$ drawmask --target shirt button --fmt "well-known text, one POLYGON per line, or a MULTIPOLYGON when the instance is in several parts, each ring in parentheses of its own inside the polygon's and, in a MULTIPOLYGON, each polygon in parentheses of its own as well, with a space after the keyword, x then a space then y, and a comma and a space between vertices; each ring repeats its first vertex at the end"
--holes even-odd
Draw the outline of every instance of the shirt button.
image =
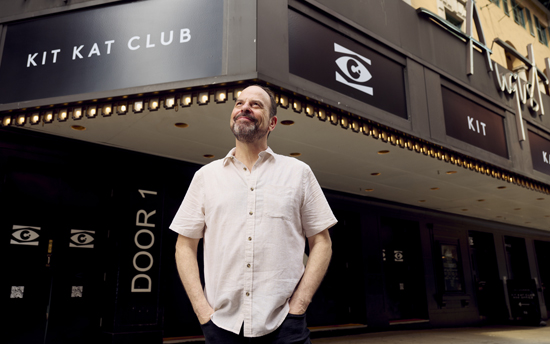
POLYGON ((247 291, 245 295, 247 296, 250 296, 250 293, 248 292, 247 291))
POLYGON ((254 191, 254 188, 252 187, 249 189, 252 191, 254 191))
POLYGON ((251 266, 251 264, 247 264, 247 268, 250 268, 251 266))
POLYGON ((245 171, 248 169, 245 167, 242 169, 245 171))
POLYGON ((253 215, 253 214, 252 210, 250 213, 249 211, 249 215, 253 215))
POLYGON ((252 241, 252 238, 250 237, 248 237, 248 241, 252 241))

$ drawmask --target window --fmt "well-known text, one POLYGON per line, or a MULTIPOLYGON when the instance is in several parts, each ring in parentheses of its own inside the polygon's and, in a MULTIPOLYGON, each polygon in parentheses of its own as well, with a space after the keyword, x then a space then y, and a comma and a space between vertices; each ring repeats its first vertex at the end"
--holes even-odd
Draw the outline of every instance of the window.
POLYGON ((525 14, 527 18, 527 20, 531 35, 534 36, 535 36, 534 30, 533 27, 532 19, 530 11, 528 8, 525 8, 525 14))
POLYGON ((504 13, 509 16, 510 15, 509 12, 508 4, 508 0, 503 0, 503 5, 504 13))
POLYGON ((458 245, 454 244, 442 244, 441 246, 443 277, 443 284, 445 292, 462 292, 463 290, 462 274, 461 267, 459 259, 458 250, 458 245))
POLYGON ((463 20, 457 18, 451 14, 447 12, 445 12, 446 20, 456 27, 461 31, 463 20))
POLYGON ((537 17, 535 16, 534 15, 535 21, 535 25, 537 30, 539 41, 540 42, 545 45, 548 46, 548 42, 546 32, 546 28, 541 25, 537 17))
POLYGON ((499 7, 500 7, 500 0, 489 0, 492 2, 499 7))
POLYGON ((517 0, 511 0, 511 3, 513 11, 514 19, 516 23, 524 27, 525 29, 525 21, 524 17, 523 8, 519 7, 516 1, 517 0))

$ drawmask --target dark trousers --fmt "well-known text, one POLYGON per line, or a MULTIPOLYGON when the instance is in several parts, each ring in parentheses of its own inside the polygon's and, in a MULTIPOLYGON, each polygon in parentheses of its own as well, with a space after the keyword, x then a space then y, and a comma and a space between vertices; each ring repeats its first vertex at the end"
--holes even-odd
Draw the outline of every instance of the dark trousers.
POLYGON ((251 343, 264 344, 311 344, 309 337, 310 332, 307 328, 305 314, 299 315, 288 314, 281 326, 275 331, 264 336, 250 338, 244 337, 242 328, 239 335, 233 333, 217 327, 211 320, 205 324, 201 326, 206 340, 206 344, 247 344, 251 343))

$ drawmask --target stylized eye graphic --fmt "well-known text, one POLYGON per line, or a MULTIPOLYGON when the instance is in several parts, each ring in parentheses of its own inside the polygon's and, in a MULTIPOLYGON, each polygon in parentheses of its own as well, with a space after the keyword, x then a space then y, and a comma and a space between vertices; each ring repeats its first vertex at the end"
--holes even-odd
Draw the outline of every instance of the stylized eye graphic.
POLYGON ((13 227, 12 238, 10 242, 11 244, 20 245, 27 245, 38 246, 40 241, 36 240, 41 236, 37 231, 39 231, 41 227, 35 227, 14 225, 13 227))
POLYGON ((39 234, 32 229, 28 228, 30 229, 22 229, 12 233, 12 236, 17 240, 27 242, 32 241, 38 238, 39 234))
POLYGON ((93 243, 95 239, 94 237, 95 233, 94 231, 75 230, 71 230, 72 236, 70 237, 71 241, 69 244, 70 247, 88 248, 92 248, 94 247, 93 243))
POLYGON ((365 82, 371 79, 372 76, 363 63, 356 59, 352 57, 348 56, 342 56, 335 61, 343 73, 348 77, 356 82, 365 82))

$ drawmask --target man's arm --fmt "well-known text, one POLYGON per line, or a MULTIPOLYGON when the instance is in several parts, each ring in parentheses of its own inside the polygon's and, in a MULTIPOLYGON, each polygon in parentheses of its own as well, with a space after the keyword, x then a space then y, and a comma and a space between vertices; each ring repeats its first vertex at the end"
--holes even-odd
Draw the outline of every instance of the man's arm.
POLYGON ((176 246, 176 262, 179 275, 190 301, 201 325, 207 323, 214 311, 206 299, 200 280, 197 258, 197 248, 200 239, 192 239, 179 234, 176 246))
POLYGON ((308 307, 328 268, 332 253, 332 245, 328 229, 308 238, 310 252, 305 271, 303 276, 290 301, 290 308, 289 313, 294 314, 304 314, 308 307))

